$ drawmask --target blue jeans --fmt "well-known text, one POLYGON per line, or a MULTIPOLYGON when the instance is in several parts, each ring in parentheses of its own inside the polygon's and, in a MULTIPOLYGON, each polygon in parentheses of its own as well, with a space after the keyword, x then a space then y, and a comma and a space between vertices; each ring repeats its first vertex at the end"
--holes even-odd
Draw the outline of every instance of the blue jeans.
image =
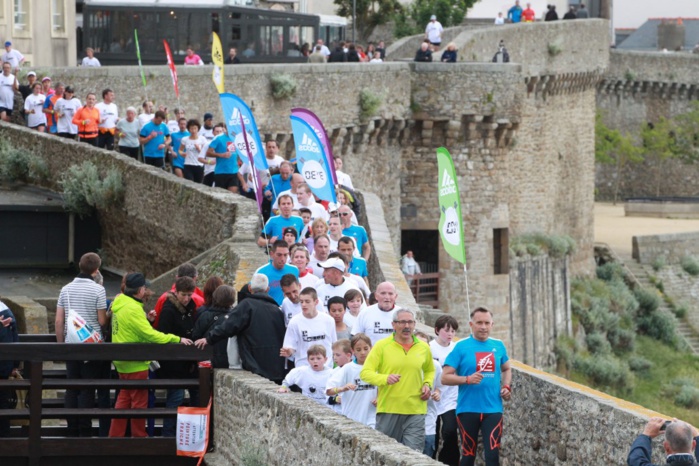
POLYGON ((434 456, 436 443, 436 434, 431 434, 433 435, 426 435, 425 438, 425 443, 423 451, 423 453, 431 458, 434 456))

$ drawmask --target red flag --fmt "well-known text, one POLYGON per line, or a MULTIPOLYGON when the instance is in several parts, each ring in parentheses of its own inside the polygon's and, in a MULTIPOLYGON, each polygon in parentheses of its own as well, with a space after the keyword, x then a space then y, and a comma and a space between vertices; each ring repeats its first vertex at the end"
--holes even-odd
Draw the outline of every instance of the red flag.
POLYGON ((178 81, 176 69, 173 57, 170 49, 168 44, 166 40, 163 40, 165 50, 167 58, 168 66, 169 66, 174 88, 175 89, 175 93, 178 99, 179 99, 178 81))

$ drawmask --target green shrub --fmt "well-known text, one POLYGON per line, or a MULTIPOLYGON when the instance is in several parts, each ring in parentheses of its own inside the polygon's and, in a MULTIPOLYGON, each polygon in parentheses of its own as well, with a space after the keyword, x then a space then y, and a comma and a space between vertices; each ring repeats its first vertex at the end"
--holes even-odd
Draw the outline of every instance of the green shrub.
POLYGON ((609 262, 601 266, 597 267, 596 272, 597 277, 602 280, 609 282, 616 280, 624 280, 626 274, 624 269, 619 263, 613 262, 609 262))
POLYGON ((640 356, 633 356, 629 358, 628 363, 630 370, 637 372, 645 372, 649 370, 653 366, 652 362, 640 356))
POLYGON ((0 141, 0 179, 12 182, 27 182, 34 181, 39 183, 47 179, 49 175, 48 166, 42 158, 31 153, 23 149, 17 149, 12 146, 5 140, 0 141))
POLYGON ((382 102, 382 98, 381 97, 366 89, 365 89, 360 92, 360 117, 363 121, 375 115, 380 107, 382 102))
POLYGON ((266 460, 266 453, 261 445, 250 440, 248 441, 244 441, 241 449, 240 458, 240 464, 243 466, 265 466, 269 463, 266 460))
POLYGON ((699 275, 699 264, 694 257, 686 256, 681 259, 681 266, 684 271, 693 276, 699 275))
POLYGON ((548 52, 548 54, 552 57, 554 57, 558 55, 562 52, 562 48, 557 44, 548 44, 547 48, 548 52))
POLYGON ((666 260, 665 256, 660 255, 662 256, 657 256, 653 261, 651 265, 652 265, 653 270, 657 271, 656 272, 661 270, 662 268, 666 266, 666 260))
POLYGON ((123 200, 124 192, 124 187, 120 171, 111 168, 102 179, 97 168, 92 162, 86 162, 82 164, 69 167, 63 174, 59 182, 63 189, 64 208, 68 211, 75 213, 81 216, 90 214, 95 208, 104 209, 120 205, 123 200))
POLYGON ((622 316, 627 316, 631 318, 634 316, 639 304, 634 295, 622 280, 616 280, 607 284, 609 290, 610 310, 622 316))
POLYGON ((529 233, 513 238, 511 242, 511 247, 520 247, 522 244, 527 250, 529 255, 536 256, 546 253, 553 258, 560 258, 573 253, 576 248, 575 242, 569 235, 548 235, 541 233, 529 233))
POLYGON ((293 77, 287 74, 280 74, 274 74, 270 77, 270 81, 272 89, 272 95, 274 99, 283 99, 292 97, 295 95, 297 87, 297 82, 293 77))
POLYGON ((627 364, 609 355, 596 355, 592 357, 584 357, 579 355, 574 358, 573 367, 587 377, 590 381, 599 386, 611 387, 623 390, 631 388, 634 382, 634 378, 627 364))
POLYGON ((629 329, 618 327, 614 327, 608 331, 607 338, 613 349, 616 354, 622 354, 634 351, 635 347, 635 332, 629 329))
POLYGON ((674 403, 679 406, 687 408, 694 408, 699 406, 699 389, 691 385, 683 385, 677 394, 674 399, 674 403))
POLYGON ((586 342, 589 352, 595 354, 606 354, 611 353, 611 344, 603 334, 597 333, 591 333, 586 336, 586 342))
POLYGON ((511 243, 510 248, 511 253, 518 257, 522 257, 526 255, 527 253, 526 247, 522 244, 512 244, 511 243))
POLYGON ((673 311, 676 317, 680 319, 681 319, 685 318, 688 312, 688 308, 687 304, 684 302, 674 307, 673 306, 673 311))
POLYGON ((653 338, 661 341, 673 347, 677 347, 678 343, 676 335, 676 327, 675 320, 668 314, 656 311, 648 315, 638 317, 638 330, 653 338))
POLYGON ((533 256, 537 256, 542 254, 542 250, 540 246, 536 244, 527 244, 526 246, 526 250, 529 255, 533 256))
POLYGON ((647 316, 655 312, 658 308, 660 303, 660 299, 655 291, 644 288, 639 288, 634 291, 634 296, 638 303, 638 316, 647 316))

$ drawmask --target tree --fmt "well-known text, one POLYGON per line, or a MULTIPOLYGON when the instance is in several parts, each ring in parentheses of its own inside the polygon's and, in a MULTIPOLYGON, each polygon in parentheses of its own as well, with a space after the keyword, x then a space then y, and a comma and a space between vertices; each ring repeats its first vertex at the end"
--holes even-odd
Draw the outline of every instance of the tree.
POLYGON ((467 11, 478 0, 414 0, 410 7, 410 14, 420 32, 424 30, 425 27, 430 20, 431 15, 436 15, 443 27, 457 26, 462 23, 467 11))
POLYGON ((637 163, 643 161, 642 149, 634 145, 632 138, 627 134, 623 134, 617 130, 613 130, 606 126, 602 120, 602 115, 598 112, 596 116, 595 133, 595 158, 596 162, 604 164, 612 164, 616 165, 616 176, 614 184, 613 201, 613 205, 617 203, 623 173, 623 169, 628 162, 637 163))
POLYGON ((402 12, 402 6, 398 0, 334 0, 334 4, 338 6, 337 11, 337 15, 352 19, 356 1, 356 26, 359 37, 364 38, 369 37, 376 26, 387 22, 396 14, 402 12))
POLYGON ((649 123, 643 126, 641 132, 641 137, 643 145, 642 151, 645 158, 655 160, 656 197, 660 195, 660 188, 662 180, 662 171, 665 161, 680 155, 680 147, 677 143, 676 138, 675 124, 671 121, 661 116, 656 123, 649 123))
POLYGON ((677 145, 677 150, 681 159, 687 163, 693 163, 699 160, 699 102, 694 101, 692 105, 692 109, 688 112, 677 116, 675 120, 676 125, 675 130, 675 141, 677 145))

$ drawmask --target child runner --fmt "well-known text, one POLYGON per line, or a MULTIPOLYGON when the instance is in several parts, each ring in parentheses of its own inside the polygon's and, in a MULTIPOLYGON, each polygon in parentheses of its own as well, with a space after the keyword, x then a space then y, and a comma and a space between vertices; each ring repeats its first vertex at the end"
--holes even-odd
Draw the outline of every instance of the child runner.
POLYGON ((316 290, 309 287, 303 289, 300 294, 300 301, 302 313, 295 316, 290 320, 280 352, 281 356, 288 358, 295 355, 295 367, 308 366, 309 362, 306 358, 306 352, 311 346, 320 345, 326 349, 326 355, 332 351, 331 345, 337 340, 334 320, 328 315, 324 313, 319 313, 317 309, 318 301, 316 290))
POLYGON ((326 349, 320 345, 312 345, 307 351, 304 360, 307 361, 306 365, 292 369, 283 380, 282 385, 278 390, 279 393, 286 393, 290 391, 299 391, 305 396, 322 405, 327 406, 326 400, 326 396, 323 390, 331 373, 331 369, 327 365, 327 356, 326 349))
POLYGON ((349 340, 351 329, 343 320, 346 310, 346 302, 343 297, 335 296, 328 300, 328 312, 335 322, 335 328, 338 339, 345 339, 349 340))

